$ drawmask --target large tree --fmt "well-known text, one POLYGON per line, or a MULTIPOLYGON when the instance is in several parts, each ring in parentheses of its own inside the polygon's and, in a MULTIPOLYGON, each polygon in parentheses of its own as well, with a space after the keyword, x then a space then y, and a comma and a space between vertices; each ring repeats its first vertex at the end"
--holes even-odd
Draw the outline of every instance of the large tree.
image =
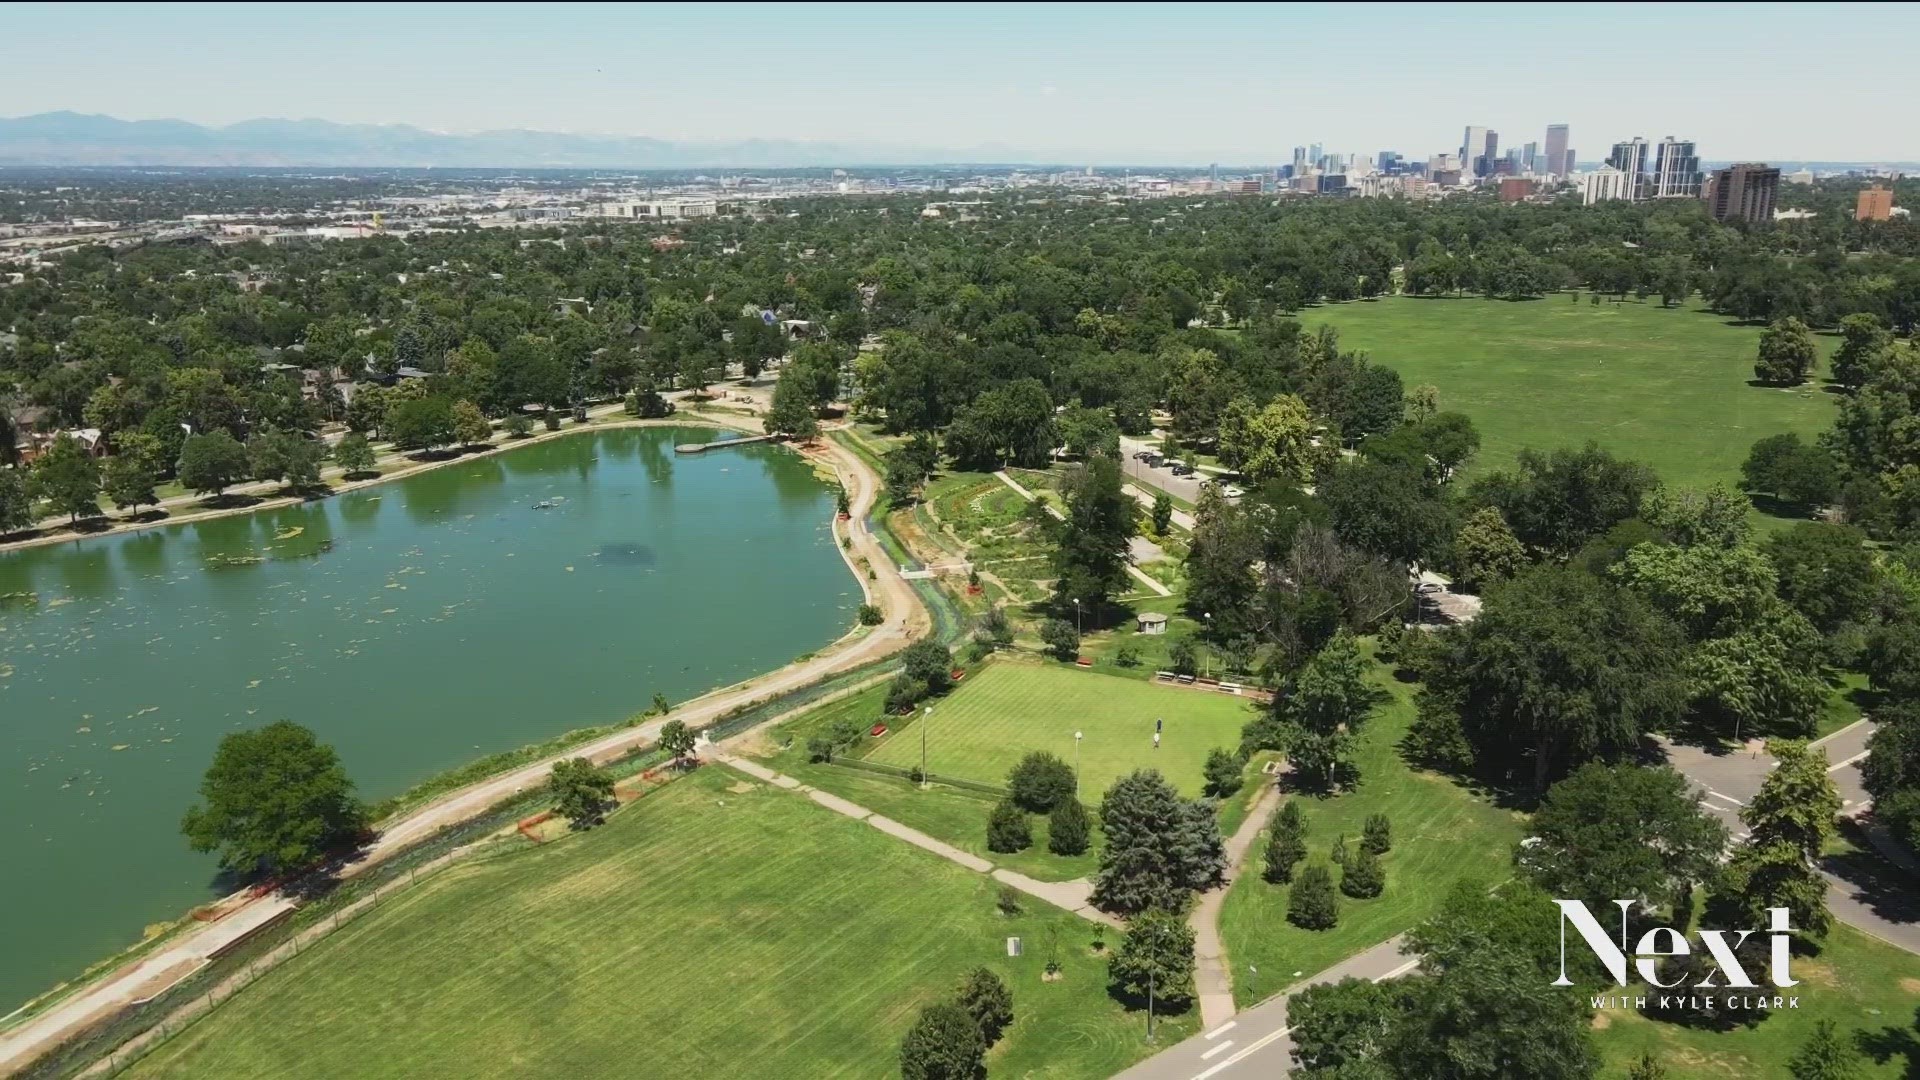
POLYGON ((1255 483, 1278 479, 1297 484, 1310 483, 1317 469, 1332 459, 1332 448, 1317 446, 1314 422, 1304 401, 1292 395, 1282 395, 1261 407, 1249 398, 1239 398, 1229 404, 1219 423, 1219 456, 1223 465, 1233 468, 1255 483))
POLYGON ((182 829, 195 851, 218 851, 221 866, 238 873, 275 875, 307 866, 359 835, 366 825, 366 814, 333 748, 318 741, 310 730, 284 719, 258 729, 224 735, 200 787, 201 800, 183 818, 182 829))
POLYGON ((1550 778, 1564 769, 1633 747, 1643 732, 1660 728, 1678 716, 1687 696, 1680 663, 1686 641, 1677 628, 1631 591, 1613 587, 1575 568, 1537 567, 1489 591, 1480 617, 1457 633, 1448 659, 1437 666, 1429 688, 1441 702, 1450 702, 1483 771, 1529 764, 1535 789, 1544 791, 1550 778))
POLYGON ((1100 806, 1100 821, 1105 840, 1091 901, 1102 910, 1128 916, 1151 909, 1181 910, 1191 894, 1219 884, 1225 872, 1225 856, 1211 802, 1186 802, 1157 770, 1138 770, 1116 781, 1107 791, 1100 806))
POLYGON ((1057 610, 1072 610, 1076 600, 1098 621, 1112 596, 1127 590, 1128 544, 1137 532, 1137 503, 1125 493, 1119 464, 1106 456, 1097 456, 1068 472, 1060 488, 1066 504, 1065 519, 1053 557, 1055 575, 1054 602, 1057 610))
POLYGON ((31 476, 34 491, 49 502, 56 512, 69 514, 76 523, 82 516, 97 517, 100 511, 98 500, 100 489, 98 464, 72 435, 62 434, 55 439, 47 452, 33 464, 31 476))
POLYGON ((899 1054, 900 1073, 903 1080, 983 1080, 986 1074, 984 1059, 987 1046, 978 1021, 958 1003, 944 1001, 924 1007, 902 1042, 899 1054))
POLYGON ((1522 542, 1561 557, 1571 556, 1589 541, 1639 512, 1642 497, 1658 484, 1652 469, 1640 463, 1620 460, 1591 441, 1582 450, 1558 449, 1546 454, 1529 449, 1519 452, 1514 470, 1493 474, 1473 483, 1470 494, 1473 501, 1497 507, 1522 542))
POLYGON ((1754 369, 1755 378, 1762 383, 1784 386, 1796 385, 1805 381, 1817 360, 1817 349, 1809 328, 1797 318, 1789 317, 1771 323, 1761 334, 1754 369))
POLYGON ((1714 870, 1728 838, 1725 827, 1704 813, 1689 782, 1670 767, 1648 768, 1640 765, 1588 763, 1551 787, 1533 817, 1528 838, 1520 845, 1515 858, 1527 875, 1552 897, 1584 900, 1592 910, 1603 910, 1617 900, 1628 899, 1662 908, 1676 902, 1714 870))
POLYGON ((216 496, 247 477, 249 464, 246 448, 226 431, 220 430, 207 434, 189 436, 182 447, 176 471, 177 479, 192 492, 216 496))
POLYGON ((1841 802, 1828 771, 1826 754, 1795 740, 1769 742, 1768 748, 1777 761, 1754 796, 1740 812, 1749 833, 1748 841, 1734 851, 1715 886, 1709 916, 1717 923, 1732 928, 1759 928, 1769 925, 1768 909, 1780 906, 1788 910, 1793 928, 1802 934, 1823 935, 1832 922, 1826 906, 1826 883, 1816 864, 1833 833, 1841 802))
POLYGON ((1109 959, 1109 977, 1114 990, 1130 1001, 1144 1003, 1151 992, 1157 1007, 1177 1012, 1191 1003, 1195 996, 1194 971, 1194 933, 1185 918, 1160 910, 1150 910, 1131 920, 1121 942, 1109 959))
POLYGON ((612 803, 615 783, 611 775, 582 756, 559 760, 552 768, 549 779, 549 793, 554 801, 554 811, 567 819, 574 829, 583 829, 599 823, 612 803))

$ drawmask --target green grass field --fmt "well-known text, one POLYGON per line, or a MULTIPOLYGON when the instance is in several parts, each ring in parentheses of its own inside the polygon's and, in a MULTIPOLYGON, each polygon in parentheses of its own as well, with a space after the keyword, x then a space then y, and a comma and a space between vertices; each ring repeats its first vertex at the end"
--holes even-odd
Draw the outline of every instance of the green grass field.
POLYGON ((1790 969, 1801 985, 1784 992, 1799 997, 1800 1008, 1777 1010, 1754 1026, 1723 1032, 1695 1029, 1650 1019, 1629 1008, 1606 1009, 1595 1016, 1595 1041, 1608 1067, 1602 1075, 1621 1075, 1643 1052, 1652 1051, 1674 1076, 1712 1080, 1789 1080, 1787 1065, 1822 1019, 1834 1021, 1843 1037, 1853 1038, 1869 1054, 1864 1076, 1887 1079, 1920 1075, 1920 1037, 1914 1029, 1915 1008, 1920 1005, 1920 958, 1843 925, 1833 927, 1817 957, 1795 958, 1790 969))
MULTIPOLYGON (((1143 1026, 1105 995, 1105 962, 1090 953, 1091 924, 1033 901, 1013 919, 995 910, 996 883, 791 794, 710 766, 615 815, 605 827, 543 847, 463 865, 405 892, 280 968, 166 1043, 131 1070, 136 1076, 654 1076, 869 1077, 894 1074, 898 1042, 922 1004, 944 995, 967 968, 984 963, 1000 972, 1013 990, 1017 1020, 988 1060, 993 1075, 1104 1078, 1145 1054, 1143 1026), (1050 984, 1040 978, 1055 940, 1066 977, 1050 984), (1025 939, 1025 956, 1006 958, 1008 935, 1025 939)), ((1177 1018, 1167 1042, 1189 1035, 1197 1020, 1177 1018)))
POLYGON ((1325 862, 1338 837, 1346 835, 1350 849, 1357 844, 1367 815, 1384 812, 1391 820, 1393 848, 1383 859, 1387 886, 1382 896, 1365 901, 1340 896, 1340 924, 1328 931, 1305 931, 1286 921, 1288 887, 1263 881, 1265 838, 1256 842, 1247 871, 1233 882, 1219 924, 1235 972, 1235 998, 1244 1008, 1292 984, 1296 971, 1309 976, 1411 927, 1434 912, 1457 881, 1483 881, 1490 887, 1511 875, 1511 851, 1521 835, 1521 816, 1499 809, 1440 775, 1408 769, 1395 747, 1414 715, 1410 689, 1376 669, 1375 680, 1392 695, 1364 728, 1355 758, 1361 777, 1358 789, 1327 800, 1298 795, 1307 827, 1308 860, 1325 862))
MULTIPOLYGON (((1831 425, 1836 400, 1813 384, 1789 391, 1749 386, 1760 328, 1729 325, 1726 319, 1691 309, 1661 309, 1657 301, 1593 305, 1557 294, 1537 301, 1396 298, 1313 308, 1301 316, 1309 328, 1324 322, 1338 328, 1343 347, 1360 349, 1397 370, 1408 387, 1431 383, 1440 390, 1442 407, 1468 413, 1483 436, 1475 471, 1507 466, 1522 447, 1578 446, 1590 438, 1617 453, 1651 463, 1668 483, 1691 486, 1738 479, 1739 467, 1758 438, 1787 431, 1812 436, 1831 425)), ((1823 358, 1836 347, 1837 337, 1819 337, 1823 358)))
MULTIPOLYGON (((1074 731, 1085 733, 1079 754, 1083 801, 1093 806, 1116 778, 1141 767, 1156 767, 1185 794, 1196 797, 1203 788, 1202 764, 1211 748, 1238 746, 1241 727, 1250 716, 1248 702, 1228 695, 1168 687, 1054 665, 1001 661, 987 665, 936 705, 927 726, 929 771, 989 783, 1004 783, 1008 770, 1029 751, 1048 750, 1071 764, 1075 760, 1074 731), (1156 718, 1165 718, 1161 748, 1155 751, 1152 740, 1156 718)), ((871 760, 903 767, 918 766, 921 752, 917 725, 883 742, 867 756, 871 760)))

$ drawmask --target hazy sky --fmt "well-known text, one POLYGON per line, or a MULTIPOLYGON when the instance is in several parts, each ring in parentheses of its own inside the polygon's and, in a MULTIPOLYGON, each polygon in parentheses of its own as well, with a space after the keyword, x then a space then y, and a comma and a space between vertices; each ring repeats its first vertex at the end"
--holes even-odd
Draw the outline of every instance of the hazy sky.
POLYGON ((0 116, 66 109, 138 119, 170 117, 217 124, 262 116, 412 124, 445 131, 524 128, 716 141, 755 137, 1003 151, 1029 159, 1251 164, 1286 160, 1293 145, 1322 141, 1328 151, 1429 153, 1458 146, 1464 124, 1492 126, 1505 146, 1542 138, 1545 124, 1567 121, 1584 162, 1603 156, 1608 143, 1630 136, 1695 138, 1705 158, 1920 160, 1919 82, 1911 63, 1920 5, 1450 5, 1120 6, 660 5, 78 5, 0 4, 0 116))

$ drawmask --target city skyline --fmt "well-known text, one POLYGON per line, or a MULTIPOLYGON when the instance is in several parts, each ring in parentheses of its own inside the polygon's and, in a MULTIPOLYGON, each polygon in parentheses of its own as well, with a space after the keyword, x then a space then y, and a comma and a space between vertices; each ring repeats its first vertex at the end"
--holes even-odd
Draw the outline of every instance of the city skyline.
POLYGON ((1407 7, 1357 26, 1337 12, 1197 6, 1177 14, 1124 7, 1089 21, 1079 9, 1050 5, 894 13, 883 25, 849 5, 679 7, 669 10, 573 5, 473 10, 451 24, 442 10, 406 4, 267 7, 57 5, 0 12, 0 29, 21 46, 0 76, 0 97, 14 116, 62 110, 221 125, 262 117, 401 124, 445 132, 520 130, 648 136, 681 141, 764 139, 936 148, 955 160, 1284 163, 1292 146, 1317 139, 1337 153, 1424 156, 1457 147, 1463 124, 1499 131, 1509 147, 1540 141, 1549 124, 1571 125, 1574 150, 1643 135, 1696 141, 1709 160, 1920 160, 1920 131, 1878 122, 1884 102, 1849 72, 1897 62, 1901 29, 1920 29, 1920 11, 1866 8, 1880 33, 1858 35, 1859 21, 1801 5, 1764 6, 1732 26, 1705 13, 1660 7, 1538 12, 1499 18, 1481 10, 1407 7), (1603 95, 1582 93, 1566 62, 1569 42, 1586 55, 1637 54, 1661 39, 1684 42, 1691 63, 1671 78, 1624 82, 1603 95), (1524 99, 1418 60, 1449 53, 1450 41, 1502 59, 1500 84, 1524 99), (1769 96, 1764 110, 1715 91, 1728 78, 1791 78, 1795 93, 1769 96), (1309 79, 1280 58, 1311 56, 1405 57, 1309 79), (98 75, 72 80, 73 56, 88 55, 98 75), (177 79, 179 56, 192 55, 198 79, 177 79), (326 78, 288 78, 307 57, 326 78))

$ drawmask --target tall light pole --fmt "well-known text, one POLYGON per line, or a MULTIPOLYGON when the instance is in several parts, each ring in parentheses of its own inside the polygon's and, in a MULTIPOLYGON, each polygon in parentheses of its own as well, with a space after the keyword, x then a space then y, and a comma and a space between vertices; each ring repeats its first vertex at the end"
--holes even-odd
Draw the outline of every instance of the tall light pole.
POLYGON ((1082 635, 1081 609, 1081 600, 1075 597, 1074 601, 1076 608, 1076 637, 1082 635))
POLYGON ((1074 795, 1077 800, 1080 783, 1079 769, 1080 765, 1080 748, 1083 735, 1082 731, 1076 730, 1074 734, 1075 744, 1075 757, 1074 770, 1075 782, 1074 795))
POLYGON ((930 725, 932 706, 928 705, 924 709, 922 719, 920 785, 923 791, 929 787, 927 768, 927 729, 930 725))

